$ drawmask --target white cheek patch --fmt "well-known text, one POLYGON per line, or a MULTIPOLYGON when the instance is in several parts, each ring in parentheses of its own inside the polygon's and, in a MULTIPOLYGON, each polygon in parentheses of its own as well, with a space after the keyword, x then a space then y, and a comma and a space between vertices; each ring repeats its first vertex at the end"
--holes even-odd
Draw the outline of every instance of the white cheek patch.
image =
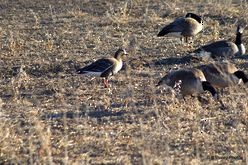
POLYGON ((205 77, 201 77, 200 80, 203 81, 207 81, 205 77))
POLYGON ((238 32, 242 34, 244 30, 245 29, 240 27, 238 31, 238 32))
POLYGON ((128 54, 124 48, 123 50, 124 54, 128 54))
POLYGON ((238 84, 241 84, 242 83, 242 79, 239 79, 238 84))

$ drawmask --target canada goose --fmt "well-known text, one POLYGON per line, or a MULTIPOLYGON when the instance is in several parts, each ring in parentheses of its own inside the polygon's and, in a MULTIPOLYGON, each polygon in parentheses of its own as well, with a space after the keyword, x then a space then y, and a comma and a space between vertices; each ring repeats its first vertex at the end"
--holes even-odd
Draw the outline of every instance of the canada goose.
POLYGON ((170 72, 166 75, 158 82, 157 86, 164 84, 168 85, 169 86, 174 87, 177 83, 181 83, 180 86, 180 91, 183 96, 195 94, 196 93, 197 94, 201 93, 206 90, 210 92, 215 99, 217 96, 217 94, 215 88, 207 81, 206 81, 205 77, 201 70, 193 68, 190 69, 182 69, 170 72))
POLYGON ((239 26, 237 27, 236 38, 235 43, 231 41, 226 40, 222 40, 211 43, 203 46, 195 50, 194 53, 195 53, 201 56, 206 56, 206 55, 212 58, 225 57, 230 57, 234 56, 241 55, 245 54, 245 48, 243 44, 242 43, 242 35, 244 28, 243 28, 239 26))
POLYGON ((193 13, 187 13, 185 17, 178 18, 176 19, 171 23, 167 25, 158 33, 157 37, 168 35, 166 36, 180 37, 182 41, 182 39, 184 36, 187 43, 188 41, 188 37, 192 37, 194 36, 201 31, 202 31, 203 27, 203 22, 200 16, 197 15, 193 13))
POLYGON ((128 54, 125 49, 118 49, 115 54, 114 57, 110 58, 105 58, 99 59, 91 64, 82 68, 78 69, 77 72, 78 74, 82 74, 92 76, 99 77, 103 77, 103 82, 106 88, 107 86, 108 88, 108 77, 113 75, 120 71, 123 65, 122 58, 123 55, 127 55, 128 54))
POLYGON ((227 61, 223 61, 225 62, 217 62, 211 63, 207 65, 202 65, 198 67, 203 72, 205 76, 207 81, 211 83, 214 87, 220 88, 224 88, 230 86, 232 86, 239 83, 241 79, 244 82, 242 83, 246 83, 248 82, 248 78, 243 71, 237 69, 235 65, 234 64, 227 61))

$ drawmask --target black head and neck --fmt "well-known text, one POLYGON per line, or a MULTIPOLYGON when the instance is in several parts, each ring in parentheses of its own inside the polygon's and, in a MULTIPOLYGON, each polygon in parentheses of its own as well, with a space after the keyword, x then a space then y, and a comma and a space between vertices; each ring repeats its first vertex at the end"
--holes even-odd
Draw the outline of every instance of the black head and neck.
POLYGON ((203 81, 202 84, 203 90, 206 91, 206 90, 210 92, 213 97, 216 98, 217 97, 217 93, 215 88, 207 81, 203 81))
POLYGON ((234 72, 234 74, 238 79, 242 79, 242 80, 244 84, 248 82, 248 78, 243 71, 237 70, 239 71, 234 72))
POLYGON ((242 42, 242 36, 244 28, 240 26, 237 27, 236 38, 235 43, 238 47, 239 51, 238 55, 242 55, 245 54, 246 49, 245 48, 245 47, 242 42))
POLYGON ((119 48, 116 52, 114 56, 114 58, 119 59, 117 60, 122 59, 120 58, 124 55, 128 55, 128 54, 125 49, 119 48))
POLYGON ((242 43, 242 36, 244 28, 243 28, 240 26, 237 27, 236 37, 235 44, 237 45, 241 45, 242 43))
POLYGON ((185 17, 186 18, 193 18, 194 19, 201 24, 203 24, 203 21, 201 17, 193 13, 187 13, 185 17))

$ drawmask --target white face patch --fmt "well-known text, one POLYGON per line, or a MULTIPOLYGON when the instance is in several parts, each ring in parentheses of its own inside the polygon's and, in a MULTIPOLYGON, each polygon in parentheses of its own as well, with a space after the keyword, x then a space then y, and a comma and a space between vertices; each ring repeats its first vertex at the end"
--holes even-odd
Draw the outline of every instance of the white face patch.
POLYGON ((243 79, 239 79, 238 84, 241 84, 242 80, 243 79))
POLYGON ((240 27, 238 31, 239 33, 243 33, 244 29, 245 28, 240 27))

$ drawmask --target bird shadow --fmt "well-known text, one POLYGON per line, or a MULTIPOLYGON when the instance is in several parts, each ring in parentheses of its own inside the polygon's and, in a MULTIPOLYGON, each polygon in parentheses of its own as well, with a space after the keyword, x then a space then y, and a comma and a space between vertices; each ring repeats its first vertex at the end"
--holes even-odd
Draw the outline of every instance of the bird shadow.
POLYGON ((123 116, 126 112, 125 110, 121 110, 117 111, 112 110, 112 108, 115 108, 120 106, 122 105, 112 105, 108 108, 104 107, 103 104, 93 108, 83 103, 82 103, 78 109, 79 110, 71 110, 64 112, 57 112, 47 113, 41 116, 42 119, 45 120, 61 119, 66 118, 68 119, 83 118, 87 117, 100 119, 106 117, 119 117, 123 116))
POLYGON ((180 57, 171 57, 163 59, 162 59, 155 61, 155 65, 168 65, 183 64, 188 64, 195 61, 196 59, 197 61, 197 59, 190 55, 186 55, 188 56, 180 57))
POLYGON ((126 112, 124 111, 117 111, 119 112, 110 111, 103 109, 105 110, 100 110, 84 111, 71 111, 55 113, 44 114, 44 115, 40 117, 44 120, 50 119, 48 120, 57 119, 67 118, 70 119, 81 118, 88 117, 100 119, 104 117, 116 117, 121 116, 126 112))
POLYGON ((235 56, 234 59, 242 59, 247 60, 248 59, 248 55, 238 55, 240 56, 235 56))

